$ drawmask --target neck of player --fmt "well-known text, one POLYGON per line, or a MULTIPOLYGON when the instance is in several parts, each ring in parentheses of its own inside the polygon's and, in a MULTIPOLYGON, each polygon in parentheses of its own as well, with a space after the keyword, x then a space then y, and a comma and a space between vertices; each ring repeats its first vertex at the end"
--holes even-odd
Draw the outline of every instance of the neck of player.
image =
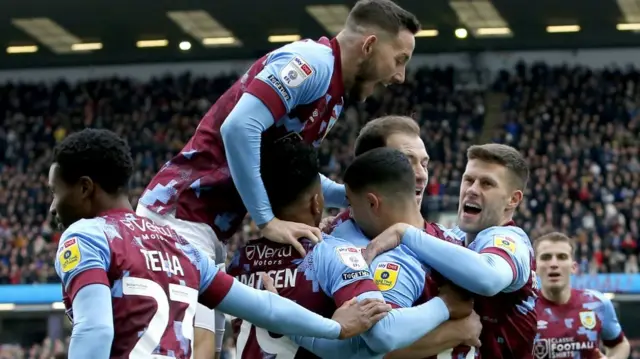
POLYGON ((562 288, 545 288, 543 285, 541 292, 544 298, 554 303, 559 304, 566 304, 570 300, 571 296, 571 287, 568 285, 562 288))
POLYGON ((393 225, 399 223, 405 223, 413 226, 419 229, 424 229, 425 225, 425 222, 414 199, 413 201, 405 204, 399 204, 391 211, 380 218, 381 232, 393 225))
POLYGON ((346 30, 344 30, 335 36, 340 48, 341 69, 344 86, 347 91, 354 86, 356 74, 360 65, 359 57, 354 51, 357 39, 355 35, 346 30))
POLYGON ((95 208, 97 213, 101 213, 116 210, 124 210, 133 211, 133 208, 126 194, 123 194, 115 196, 105 194, 101 199, 95 202, 95 208))

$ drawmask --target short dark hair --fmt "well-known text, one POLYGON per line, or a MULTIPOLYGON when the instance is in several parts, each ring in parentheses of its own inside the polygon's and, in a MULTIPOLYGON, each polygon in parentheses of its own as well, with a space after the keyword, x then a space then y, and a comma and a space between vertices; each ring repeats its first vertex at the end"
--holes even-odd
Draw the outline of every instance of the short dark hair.
POLYGON ((346 27, 352 30, 358 30, 358 27, 362 27, 375 26, 391 34, 397 35, 401 30, 406 29, 415 35, 420 29, 420 23, 415 15, 404 9, 390 0, 359 0, 350 11, 346 23, 346 27))
POLYGON ((576 244, 575 240, 563 233, 559 232, 552 232, 541 236, 536 239, 533 244, 533 248, 537 256, 538 248, 541 242, 548 241, 555 243, 566 243, 570 245, 571 249, 571 255, 573 256, 576 248, 576 244))
POLYGON ((515 187, 520 190, 525 190, 529 177, 529 167, 523 155, 516 149, 510 146, 502 144, 491 143, 482 145, 472 145, 467 151, 467 159, 472 160, 476 159, 481 161, 498 164, 504 166, 511 174, 514 180, 515 187))
POLYGON ((409 198, 414 201, 416 184, 414 171, 410 163, 405 154, 395 149, 383 147, 371 150, 357 157, 346 170, 344 176, 344 181, 351 191, 358 192, 369 190, 374 188, 384 194, 409 198))
POLYGON ((261 156, 261 176, 269 199, 274 212, 282 209, 294 202, 312 186, 319 181, 319 163, 315 149, 310 145, 301 142, 287 141, 281 141, 267 144, 263 141, 261 156))
POLYGON ((414 119, 404 116, 383 116, 369 121, 360 131, 355 143, 355 157, 376 148, 385 147, 388 138, 392 135, 397 133, 420 136, 420 127, 414 119))
POLYGON ((130 149, 126 142, 112 131, 101 129, 86 129, 69 135, 54 148, 53 162, 57 164, 61 178, 68 183, 76 183, 81 177, 86 176, 90 178, 108 193, 114 194, 127 188, 128 182, 133 171, 133 160, 130 153, 130 149))

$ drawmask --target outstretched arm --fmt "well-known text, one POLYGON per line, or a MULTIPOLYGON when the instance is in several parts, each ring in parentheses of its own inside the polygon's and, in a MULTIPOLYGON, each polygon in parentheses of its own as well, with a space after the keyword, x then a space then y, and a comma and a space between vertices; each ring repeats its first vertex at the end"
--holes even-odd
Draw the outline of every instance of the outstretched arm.
POLYGON ((348 206, 348 202, 346 198, 346 191, 344 185, 336 183, 332 180, 321 174, 321 179, 322 189, 326 207, 345 208, 348 206))

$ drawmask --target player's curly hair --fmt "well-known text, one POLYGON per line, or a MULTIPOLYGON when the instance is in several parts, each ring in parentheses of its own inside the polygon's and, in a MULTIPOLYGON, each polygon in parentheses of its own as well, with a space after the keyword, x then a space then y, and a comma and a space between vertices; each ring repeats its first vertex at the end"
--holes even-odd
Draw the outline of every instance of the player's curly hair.
POLYGON ((319 181, 319 163, 315 149, 311 146, 302 142, 288 141, 281 141, 267 144, 263 141, 261 153, 261 176, 272 207, 276 212, 292 203, 319 181))
POLYGON ((57 164, 61 178, 68 183, 76 183, 81 177, 86 176, 90 178, 108 193, 113 194, 126 189, 130 177, 133 171, 133 160, 130 153, 130 148, 124 140, 111 131, 100 129, 86 129, 69 135, 54 148, 53 163, 57 164))

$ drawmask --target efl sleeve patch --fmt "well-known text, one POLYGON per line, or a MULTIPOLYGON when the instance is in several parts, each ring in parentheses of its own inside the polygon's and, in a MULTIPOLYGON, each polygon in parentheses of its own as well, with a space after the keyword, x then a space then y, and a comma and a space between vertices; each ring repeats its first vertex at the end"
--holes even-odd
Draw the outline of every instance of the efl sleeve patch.
POLYGON ((395 287, 401 267, 399 264, 390 262, 380 262, 376 267, 374 275, 374 280, 379 290, 383 292, 390 290, 395 287))
POLYGON ((310 77, 312 76, 314 72, 312 68, 304 59, 299 56, 295 56, 288 64, 281 69, 280 74, 280 78, 283 83, 289 87, 295 88, 299 86, 310 77))
POLYGON ((58 260, 60 264, 60 267, 63 273, 66 273, 76 268, 81 260, 81 254, 77 237, 71 237, 63 242, 60 249, 58 256, 58 260))
POLYGON ((361 253, 361 250, 352 246, 341 246, 336 248, 337 254, 343 264, 350 268, 354 270, 368 270, 368 267, 364 258, 361 253))
POLYGON ((499 248, 503 249, 512 254, 516 254, 516 242, 512 238, 502 235, 494 235, 493 238, 493 246, 499 248))

